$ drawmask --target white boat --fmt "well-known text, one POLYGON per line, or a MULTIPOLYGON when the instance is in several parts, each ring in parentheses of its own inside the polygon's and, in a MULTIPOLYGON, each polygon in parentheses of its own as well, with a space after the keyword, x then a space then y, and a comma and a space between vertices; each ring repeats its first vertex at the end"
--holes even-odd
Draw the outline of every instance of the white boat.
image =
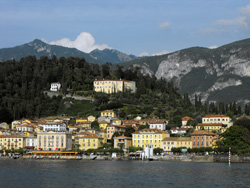
POLYGON ((98 156, 92 153, 90 155, 90 159, 93 160, 95 160, 97 157, 98 156))

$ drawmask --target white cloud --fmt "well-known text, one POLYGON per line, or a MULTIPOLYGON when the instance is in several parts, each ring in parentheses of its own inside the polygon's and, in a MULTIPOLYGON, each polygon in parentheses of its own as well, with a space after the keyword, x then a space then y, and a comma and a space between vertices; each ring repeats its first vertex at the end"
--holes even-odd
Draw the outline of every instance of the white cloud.
POLYGON ((83 52, 88 53, 96 49, 102 50, 108 48, 112 48, 105 44, 95 44, 95 40, 93 36, 90 33, 86 32, 81 32, 74 41, 72 41, 68 38, 64 38, 59 40, 50 42, 49 44, 57 45, 71 48, 75 48, 83 52))
POLYGON ((147 52, 143 52, 138 55, 140 57, 147 56, 155 56, 162 55, 170 53, 170 51, 164 50, 163 51, 156 53, 154 53, 151 55, 147 52))
POLYGON ((160 24, 160 28, 165 28, 170 27, 170 22, 164 22, 160 24))
POLYGON ((146 56, 150 56, 148 52, 143 52, 138 55, 140 57, 146 56))
POLYGON ((223 19, 222 19, 215 22, 214 25, 227 26, 232 26, 237 25, 242 26, 246 28, 248 27, 248 23, 246 21, 246 17, 239 17, 237 18, 229 20, 223 19))
POLYGON ((170 51, 164 50, 162 51, 157 53, 151 54, 154 56, 162 55, 170 53, 170 51))
POLYGON ((214 45, 207 48, 211 49, 215 49, 219 47, 215 45, 214 45))
POLYGON ((48 41, 44 38, 41 39, 41 41, 45 42, 43 43, 48 43, 48 41))
POLYGON ((221 19, 214 22, 210 28, 202 29, 200 31, 201 33, 206 34, 213 34, 211 33, 221 34, 225 32, 232 32, 236 33, 249 30, 250 28, 250 4, 245 7, 242 7, 238 9, 240 15, 238 17, 231 19, 221 19))

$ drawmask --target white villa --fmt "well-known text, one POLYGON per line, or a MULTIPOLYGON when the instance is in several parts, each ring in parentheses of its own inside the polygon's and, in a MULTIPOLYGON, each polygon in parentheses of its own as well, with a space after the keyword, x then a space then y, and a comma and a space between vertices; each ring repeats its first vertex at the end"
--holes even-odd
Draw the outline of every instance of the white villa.
POLYGON ((51 83, 51 86, 50 91, 56 91, 60 90, 61 86, 62 85, 58 82, 53 82, 55 83, 51 83))

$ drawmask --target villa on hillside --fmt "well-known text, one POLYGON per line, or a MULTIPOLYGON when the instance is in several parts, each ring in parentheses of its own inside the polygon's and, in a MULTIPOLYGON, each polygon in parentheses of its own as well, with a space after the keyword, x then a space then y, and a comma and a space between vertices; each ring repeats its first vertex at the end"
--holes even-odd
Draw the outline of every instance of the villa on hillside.
POLYGON ((53 82, 55 83, 51 83, 51 86, 50 91, 56 91, 60 90, 61 86, 62 85, 58 82, 53 82))
POLYGON ((121 92, 128 91, 132 91, 130 92, 135 93, 136 91, 136 85, 134 81, 130 81, 119 79, 121 80, 106 80, 102 79, 104 80, 95 80, 93 83, 94 88, 93 86, 95 92, 102 92, 110 94, 111 93, 121 92))

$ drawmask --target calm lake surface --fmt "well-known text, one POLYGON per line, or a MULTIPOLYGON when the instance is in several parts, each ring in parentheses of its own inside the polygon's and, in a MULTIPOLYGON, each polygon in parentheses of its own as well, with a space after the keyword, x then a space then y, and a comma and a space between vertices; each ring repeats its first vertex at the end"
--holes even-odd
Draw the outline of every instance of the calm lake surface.
POLYGON ((234 163, 229 167, 229 165, 225 163, 203 163, 181 162, 155 161, 101 161, 97 160, 93 161, 80 160, 82 161, 72 160, 56 160, 12 159, 0 159, 0 187, 56 187, 128 187, 181 187, 185 188, 190 187, 194 188, 199 187, 236 187, 250 187, 250 164, 234 163))

